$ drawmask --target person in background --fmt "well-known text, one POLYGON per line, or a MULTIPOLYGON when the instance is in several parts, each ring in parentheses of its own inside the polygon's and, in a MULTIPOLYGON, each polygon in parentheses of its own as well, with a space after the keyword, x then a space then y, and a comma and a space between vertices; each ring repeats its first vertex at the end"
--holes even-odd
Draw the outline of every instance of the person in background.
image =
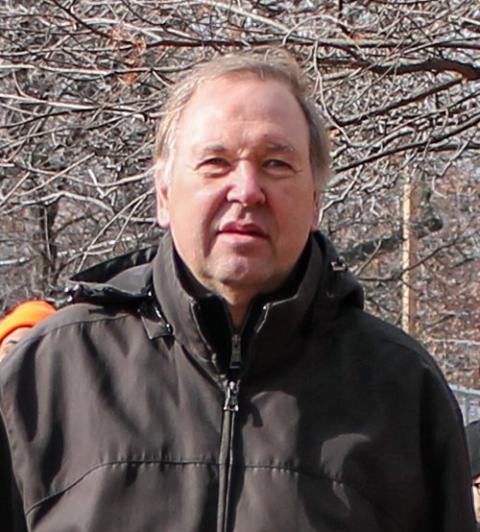
POLYGON ((435 361, 413 338, 363 310, 363 291, 326 236, 317 230, 320 203, 329 173, 329 140, 296 62, 283 51, 251 52, 223 56, 195 66, 174 88, 170 99, 163 103, 155 153, 157 220, 166 230, 155 248, 118 257, 74 276, 73 302, 38 327, 0 367, 0 524, 10 532, 297 532, 473 532, 475 528, 464 428, 459 408, 435 361))
POLYGON ((480 531, 480 420, 476 420, 468 424, 466 428, 467 445, 469 454, 471 473, 472 491, 474 507, 477 523, 477 530, 480 531))
POLYGON ((23 302, 15 307, 0 320, 0 360, 7 355, 27 332, 33 327, 56 312, 56 308, 47 302, 42 300, 31 300, 23 302))

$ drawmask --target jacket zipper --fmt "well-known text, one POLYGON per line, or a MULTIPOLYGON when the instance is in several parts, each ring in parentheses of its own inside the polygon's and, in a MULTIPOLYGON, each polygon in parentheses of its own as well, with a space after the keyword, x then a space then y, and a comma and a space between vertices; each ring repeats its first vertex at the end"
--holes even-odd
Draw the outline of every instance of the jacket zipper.
MULTIPOLYGON (((219 459, 219 499, 217 521, 217 532, 227 532, 228 514, 228 509, 232 479, 233 457, 233 441, 236 415, 239 409, 238 398, 239 388, 240 382, 238 378, 228 378, 224 384, 224 390, 225 398, 223 408, 223 413, 219 459)), ((238 372, 241 367, 241 336, 235 333, 232 338, 232 348, 229 369, 229 375, 238 375, 238 372)))
POLYGON ((241 334, 235 333, 232 337, 232 345, 231 356, 230 360, 229 367, 230 372, 237 371, 241 369, 242 358, 241 347, 241 334))

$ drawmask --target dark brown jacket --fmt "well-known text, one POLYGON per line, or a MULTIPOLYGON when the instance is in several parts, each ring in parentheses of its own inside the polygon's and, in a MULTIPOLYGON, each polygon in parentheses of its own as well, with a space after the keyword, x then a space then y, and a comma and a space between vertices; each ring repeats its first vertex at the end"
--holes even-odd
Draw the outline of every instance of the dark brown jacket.
POLYGON ((7 531, 62 532, 315 532, 469 532, 474 530, 467 457, 461 418, 453 396, 433 360, 416 342, 395 328, 363 312, 360 287, 343 267, 326 238, 314 235, 295 274, 275 296, 256 300, 241 335, 232 334, 222 300, 193 285, 186 272, 179 271, 169 236, 162 238, 155 259, 152 252, 139 253, 103 265, 81 275, 74 297, 81 302, 64 309, 36 329, 0 367, 1 416, 0 433, 0 528, 7 531))

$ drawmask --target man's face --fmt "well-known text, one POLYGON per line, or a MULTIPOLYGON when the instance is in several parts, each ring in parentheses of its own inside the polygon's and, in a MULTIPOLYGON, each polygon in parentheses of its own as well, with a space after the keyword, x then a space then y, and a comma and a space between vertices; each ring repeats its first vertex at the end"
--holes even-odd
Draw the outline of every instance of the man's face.
POLYGON ((174 159, 168 185, 157 185, 158 217, 161 225, 169 226, 178 253, 194 275, 204 286, 222 295, 235 291, 250 299, 259 293, 271 291, 281 284, 296 263, 305 245, 310 231, 316 224, 316 198, 309 154, 309 134, 306 120, 296 99, 283 84, 270 80, 263 81, 251 75, 222 78, 202 84, 184 109, 177 128, 174 159))

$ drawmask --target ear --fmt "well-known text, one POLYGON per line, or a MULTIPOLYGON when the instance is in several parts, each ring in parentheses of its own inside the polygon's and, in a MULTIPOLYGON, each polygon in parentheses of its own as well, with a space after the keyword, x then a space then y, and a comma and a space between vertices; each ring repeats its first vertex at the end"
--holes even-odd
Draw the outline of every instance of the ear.
POLYGON ((157 222, 161 228, 168 228, 170 223, 169 208, 169 196, 168 177, 165 172, 165 161, 159 160, 155 163, 154 170, 155 191, 156 199, 157 222))

